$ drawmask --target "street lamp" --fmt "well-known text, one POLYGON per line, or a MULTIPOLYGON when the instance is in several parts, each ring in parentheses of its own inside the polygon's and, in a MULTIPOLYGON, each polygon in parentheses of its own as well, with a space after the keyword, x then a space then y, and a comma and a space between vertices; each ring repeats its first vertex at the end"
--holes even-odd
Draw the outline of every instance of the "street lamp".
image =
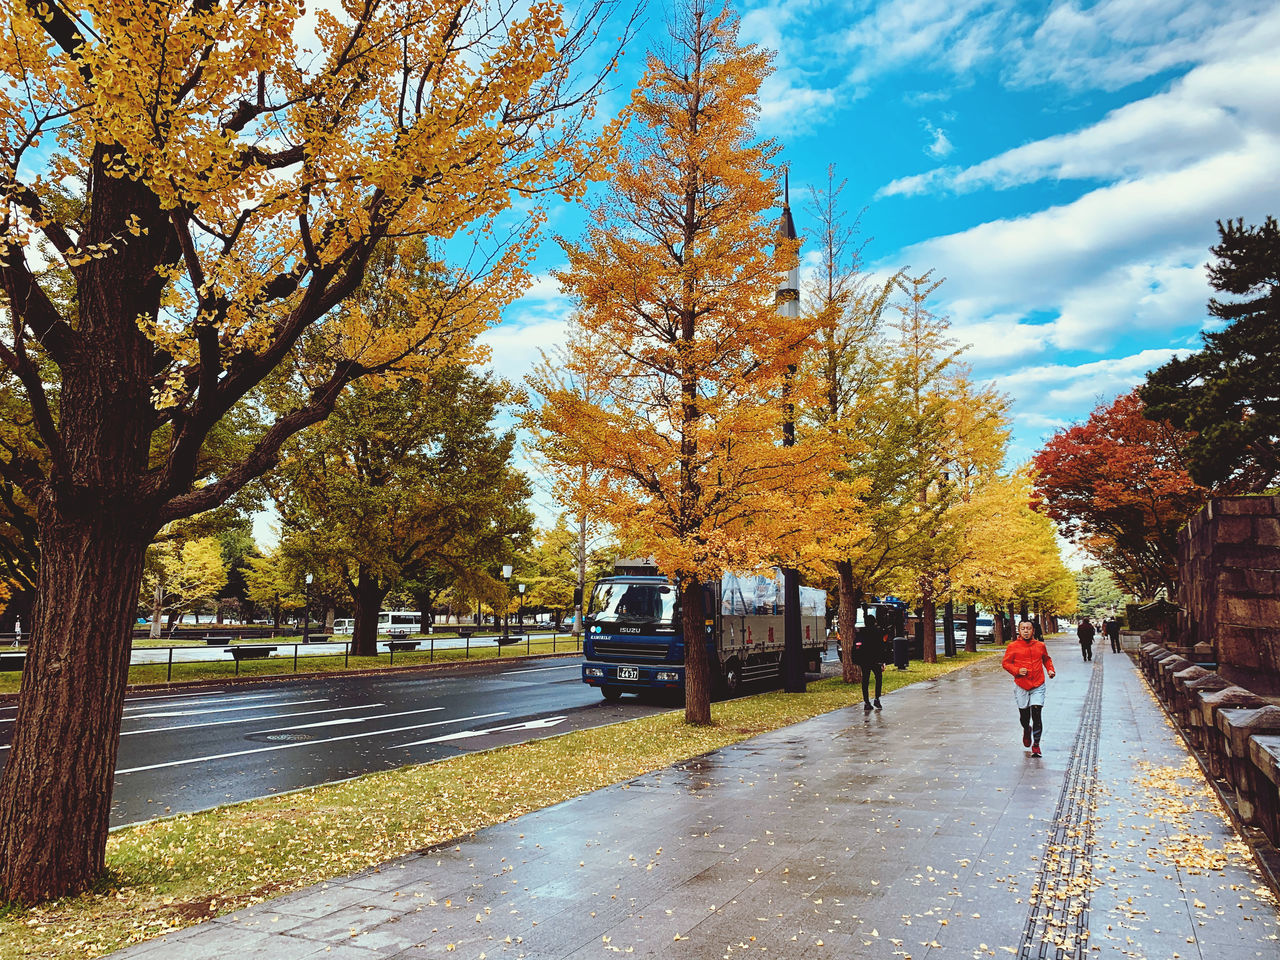
POLYGON ((313 582, 313 574, 307 573, 304 578, 305 583, 304 592, 304 613, 303 636, 302 641, 305 645, 309 643, 309 630, 310 618, 309 614, 310 592, 311 585, 313 582))
POLYGON ((501 614, 503 631, 501 643, 505 644, 509 640, 508 628, 509 628, 507 607, 509 603, 509 583, 513 570, 513 566, 509 564, 502 566, 501 571, 504 582, 504 608, 501 614))
POLYGON ((520 596, 520 600, 518 618, 518 624, 522 632, 523 630, 523 598, 526 588, 526 584, 520 583, 518 586, 520 596))

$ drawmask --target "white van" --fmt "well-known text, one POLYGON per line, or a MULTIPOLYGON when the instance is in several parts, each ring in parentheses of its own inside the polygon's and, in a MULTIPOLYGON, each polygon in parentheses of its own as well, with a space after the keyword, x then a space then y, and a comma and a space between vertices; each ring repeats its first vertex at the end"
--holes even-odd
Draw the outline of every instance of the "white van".
MULTIPOLYGON (((420 613, 415 611, 383 611, 379 613, 377 628, 377 634, 386 634, 392 632, 413 634, 422 633, 420 613)), ((334 619, 334 635, 351 635, 354 631, 354 619, 334 619)))
POLYGON ((410 634, 418 634, 422 632, 420 611, 383 611, 379 613, 377 634, 401 633, 410 634))

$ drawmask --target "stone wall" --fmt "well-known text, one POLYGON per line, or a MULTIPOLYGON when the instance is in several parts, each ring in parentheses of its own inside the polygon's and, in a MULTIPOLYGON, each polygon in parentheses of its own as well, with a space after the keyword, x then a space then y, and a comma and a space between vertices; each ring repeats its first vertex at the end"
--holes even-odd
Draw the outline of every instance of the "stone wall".
POLYGON ((1280 676, 1280 496, 1219 498, 1211 500, 1179 534, 1179 594, 1178 641, 1187 647, 1206 642, 1212 645, 1220 664, 1235 671, 1265 674, 1268 681, 1280 676))

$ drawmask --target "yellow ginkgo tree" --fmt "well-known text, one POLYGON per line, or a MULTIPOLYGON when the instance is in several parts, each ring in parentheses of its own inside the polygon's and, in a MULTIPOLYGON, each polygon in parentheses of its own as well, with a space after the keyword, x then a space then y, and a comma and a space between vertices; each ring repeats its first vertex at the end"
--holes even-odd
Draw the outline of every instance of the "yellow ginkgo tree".
POLYGON ((145 567, 140 600, 151 609, 151 637, 160 637, 162 628, 162 619, 166 613, 174 617, 197 611, 214 600, 227 581, 227 566, 223 559, 219 540, 214 536, 182 542, 167 540, 153 546, 149 560, 145 567))
POLYGON ((767 52, 737 43, 737 19, 727 10, 713 12, 696 0, 674 22, 666 51, 649 55, 647 76, 633 98, 633 133, 612 168, 607 192, 581 242, 564 242, 569 265, 559 276, 592 334, 570 345, 595 372, 589 395, 570 381, 538 385, 544 401, 535 418, 544 434, 567 437, 556 456, 568 482, 591 481, 594 490, 577 494, 592 514, 614 527, 624 542, 635 543, 679 584, 686 670, 686 719, 702 725, 710 721, 710 692, 717 673, 705 646, 703 583, 726 569, 752 569, 797 552, 782 541, 803 534, 802 495, 827 474, 807 436, 782 446, 786 399, 802 404, 799 382, 788 388, 788 370, 809 342, 816 323, 781 317, 774 300, 797 249, 778 232, 780 179, 773 163, 779 147, 754 135, 760 85, 771 69, 767 52))
POLYGON ((592 165, 609 155, 610 127, 594 118, 602 75, 579 69, 612 4, 588 2, 572 23, 551 0, 375 0, 336 4, 210 0, 13 0, 0 24, 0 285, 8 330, 0 340, 0 364, 21 382, 42 453, 40 459, 0 452, 0 472, 36 504, 41 552, 36 621, 12 741, 0 787, 0 900, 29 902, 86 889, 102 872, 132 623, 146 547, 164 524, 217 506, 272 466, 283 441, 326 416, 345 384, 365 375, 413 375, 441 359, 466 360, 475 336, 521 288, 541 195, 575 196, 592 165), (237 456, 210 465, 204 449, 214 427, 267 377, 292 376, 303 386, 300 400, 265 425, 237 456), (375 251, 409 237, 424 238, 436 282, 416 285, 408 275, 379 302, 399 304, 392 316, 377 309, 334 310, 360 286, 375 251))

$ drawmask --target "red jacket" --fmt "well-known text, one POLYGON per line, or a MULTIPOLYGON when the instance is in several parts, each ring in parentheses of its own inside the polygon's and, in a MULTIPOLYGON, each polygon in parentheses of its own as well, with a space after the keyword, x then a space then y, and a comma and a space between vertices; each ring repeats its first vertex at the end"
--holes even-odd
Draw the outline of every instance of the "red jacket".
POLYGON ((1044 642, 1034 639, 1027 641, 1020 638, 1016 638, 1009 643, 1002 660, 1002 667, 1013 676, 1018 686, 1029 690, 1045 684, 1045 670, 1056 672, 1044 642), (1024 667, 1028 670, 1026 676, 1018 676, 1018 670, 1024 667))

